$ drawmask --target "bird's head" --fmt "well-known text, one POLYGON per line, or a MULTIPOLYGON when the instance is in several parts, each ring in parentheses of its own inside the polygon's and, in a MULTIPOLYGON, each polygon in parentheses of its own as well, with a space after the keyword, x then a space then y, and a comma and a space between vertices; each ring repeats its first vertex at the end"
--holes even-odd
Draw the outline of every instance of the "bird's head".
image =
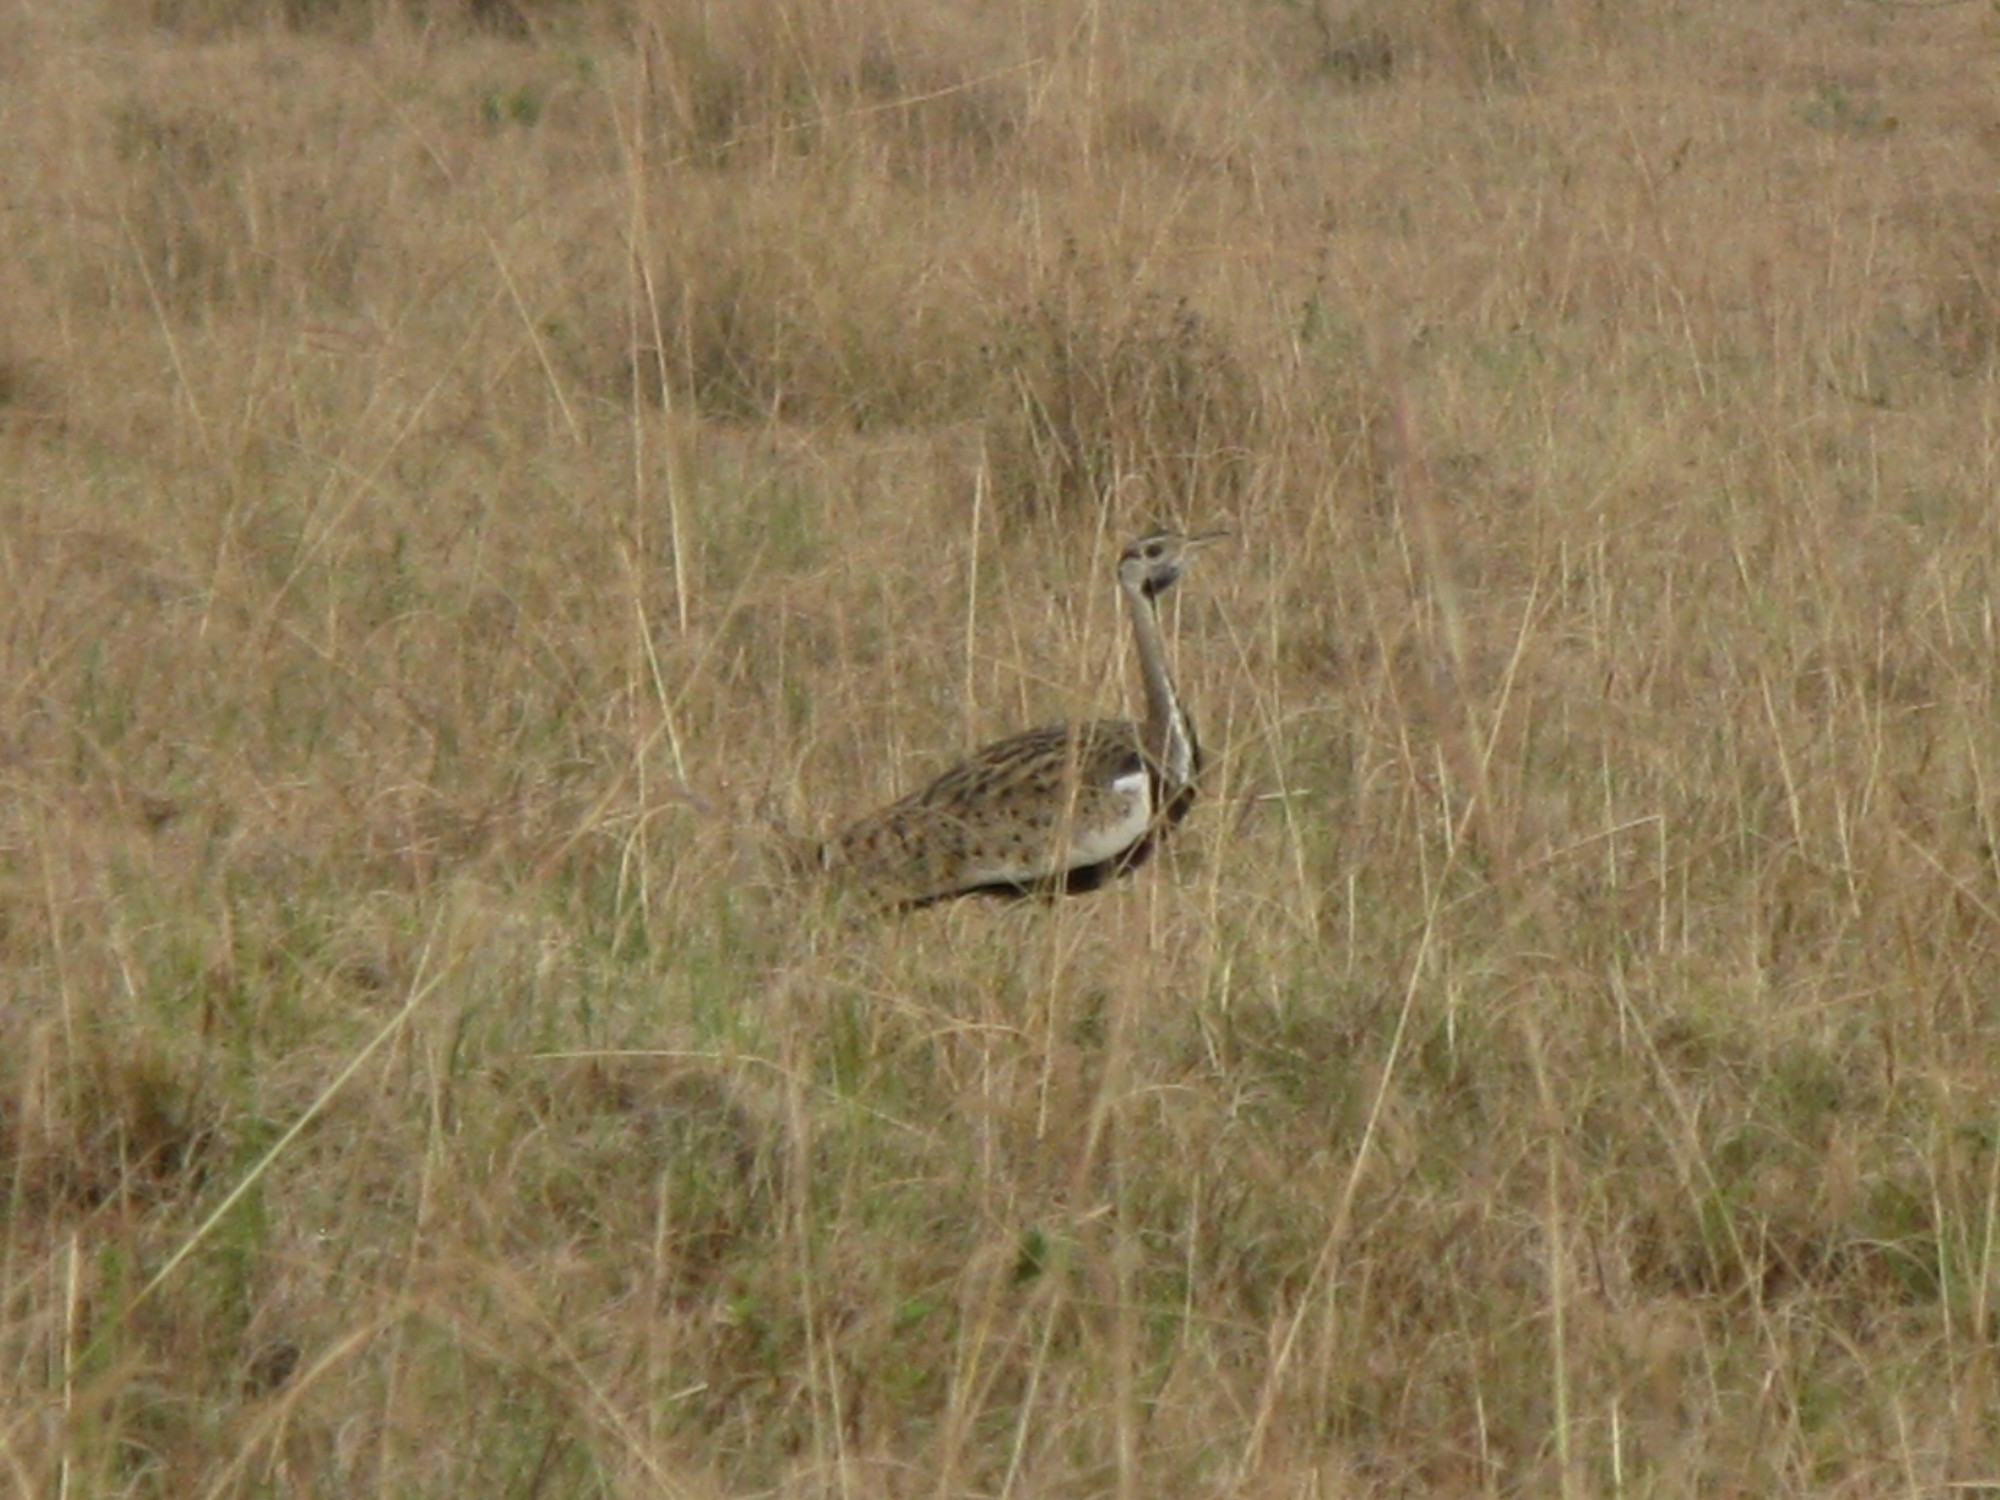
POLYGON ((1122 585, 1149 600, 1155 599, 1174 585, 1183 575, 1194 552, 1211 542, 1229 534, 1223 531, 1213 531, 1190 536, 1162 529, 1140 538, 1125 549, 1119 564, 1119 578, 1122 585))

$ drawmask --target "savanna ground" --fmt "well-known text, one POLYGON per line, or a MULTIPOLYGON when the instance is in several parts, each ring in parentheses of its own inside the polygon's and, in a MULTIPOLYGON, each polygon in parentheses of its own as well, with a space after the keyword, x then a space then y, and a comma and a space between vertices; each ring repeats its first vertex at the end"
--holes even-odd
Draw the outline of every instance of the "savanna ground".
POLYGON ((277 0, 18 0, 0 23, 0 1165, 0 1480, 24 1495, 1937 1495, 2000 1486, 2000 620, 2000 19, 1990 5, 1056 0, 628 0, 620 6, 277 0), (1181 678, 1215 757, 1206 798, 1165 859, 1095 898, 874 917, 789 875, 780 828, 826 829, 999 732, 1132 699, 1109 562, 1128 535, 1158 520, 1233 528, 1173 601, 1181 678))

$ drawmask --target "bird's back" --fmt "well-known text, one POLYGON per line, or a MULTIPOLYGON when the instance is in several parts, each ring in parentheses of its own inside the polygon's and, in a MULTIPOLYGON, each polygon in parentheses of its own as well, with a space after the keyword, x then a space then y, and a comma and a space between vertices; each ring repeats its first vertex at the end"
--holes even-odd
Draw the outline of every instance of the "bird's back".
POLYGON ((971 892, 1023 893, 1041 890, 1086 889, 1144 859, 1162 817, 1177 818, 1186 805, 1182 795, 1163 796, 1156 767, 1149 765, 1137 726, 1121 719, 1044 726, 993 743, 938 777, 927 786, 839 833, 825 848, 827 865, 845 869, 876 894, 901 905, 919 905, 971 892))

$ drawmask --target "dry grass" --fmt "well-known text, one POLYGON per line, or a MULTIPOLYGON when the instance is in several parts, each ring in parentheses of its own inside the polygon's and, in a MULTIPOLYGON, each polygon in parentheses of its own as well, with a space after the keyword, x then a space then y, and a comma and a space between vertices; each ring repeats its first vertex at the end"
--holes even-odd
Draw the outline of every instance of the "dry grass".
POLYGON ((940 6, 892 0, 518 4, 107 0, 18 7, 0 26, 0 569, 0 1372, 0 1476, 14 1494, 1916 1495, 2000 1485, 2000 887, 1994 857, 2000 750, 2000 202, 1991 8, 1301 4, 940 6), (1117 703, 1128 689, 1107 564, 1128 531, 1157 517, 1236 530, 1178 601, 1181 672, 1220 764, 1172 859, 1096 899, 864 921, 784 882, 764 815, 817 826, 878 801, 984 735, 1117 703))

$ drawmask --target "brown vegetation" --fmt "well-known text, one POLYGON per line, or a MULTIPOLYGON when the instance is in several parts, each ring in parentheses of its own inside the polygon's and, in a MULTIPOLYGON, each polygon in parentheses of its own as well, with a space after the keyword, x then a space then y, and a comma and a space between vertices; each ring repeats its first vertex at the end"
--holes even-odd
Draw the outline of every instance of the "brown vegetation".
POLYGON ((966 0, 107 0, 16 7, 0 24, 0 685, 0 1472, 18 1494, 1927 1495, 2000 1483, 2000 879, 2000 626, 2000 126, 1992 7, 1263 0, 994 6, 966 0), (865 920, 787 879, 770 819, 819 828, 889 798, 995 732, 1128 707, 1109 560, 1151 522, 1230 526, 1239 540, 1181 605, 1179 676, 1218 764, 1170 859, 1095 898, 865 920))

